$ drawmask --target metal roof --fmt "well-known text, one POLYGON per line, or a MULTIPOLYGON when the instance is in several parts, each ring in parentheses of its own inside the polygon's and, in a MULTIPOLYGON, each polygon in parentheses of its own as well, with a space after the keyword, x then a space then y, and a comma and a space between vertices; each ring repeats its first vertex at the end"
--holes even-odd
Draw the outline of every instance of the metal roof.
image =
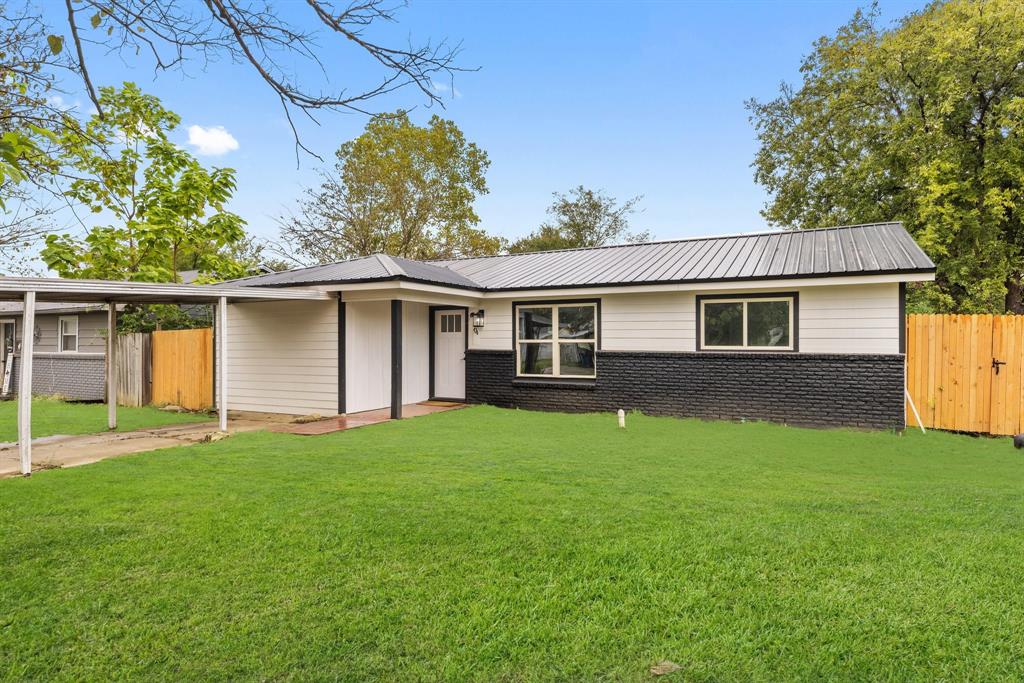
POLYGON ((380 255, 244 279, 235 283, 243 285, 284 286, 406 280, 488 291, 622 285, 747 281, 854 275, 932 273, 936 267, 899 222, 792 231, 777 231, 751 234, 694 238, 659 242, 423 262, 380 255))
POLYGON ((51 278, 0 277, 0 300, 14 301, 21 300, 26 292, 35 292, 37 302, 86 303, 96 303, 110 301, 117 303, 176 303, 181 304, 214 303, 224 296, 230 301, 327 300, 332 296, 328 293, 314 289, 300 288, 285 290, 260 287, 241 287, 230 283, 213 285, 188 285, 184 284, 51 278))
POLYGON ((453 270, 431 263, 382 254, 375 254, 345 261, 244 278, 235 281, 231 284, 250 286, 287 286, 384 281, 397 279, 475 289, 480 288, 477 283, 453 270))

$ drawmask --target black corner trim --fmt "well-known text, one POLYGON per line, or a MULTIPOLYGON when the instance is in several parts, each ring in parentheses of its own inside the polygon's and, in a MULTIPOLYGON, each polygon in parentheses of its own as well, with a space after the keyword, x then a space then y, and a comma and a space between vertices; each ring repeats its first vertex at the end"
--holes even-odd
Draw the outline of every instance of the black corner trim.
POLYGON ((402 365, 403 332, 402 328, 403 306, 402 300, 394 299, 391 304, 391 419, 402 419, 402 380, 403 376, 402 365))
POLYGON ((899 353, 906 354, 906 335, 907 329, 906 304, 907 282, 899 282, 899 292, 898 296, 899 302, 899 353))

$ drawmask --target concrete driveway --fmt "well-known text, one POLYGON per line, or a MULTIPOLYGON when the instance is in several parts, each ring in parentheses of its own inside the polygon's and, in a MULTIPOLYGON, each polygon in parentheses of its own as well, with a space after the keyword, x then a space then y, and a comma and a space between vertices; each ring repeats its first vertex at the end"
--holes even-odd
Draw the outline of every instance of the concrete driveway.
MULTIPOLYGON (((212 434, 218 433, 217 421, 206 422, 147 429, 128 432, 109 432, 96 434, 71 436, 63 435, 48 436, 33 440, 32 456, 33 470, 75 466, 92 463, 107 458, 177 446, 199 443, 208 440, 212 434)), ((17 443, 0 443, 0 477, 20 476, 20 462, 17 443)), ((269 426, 268 421, 240 419, 229 421, 229 433, 259 430, 269 426)))

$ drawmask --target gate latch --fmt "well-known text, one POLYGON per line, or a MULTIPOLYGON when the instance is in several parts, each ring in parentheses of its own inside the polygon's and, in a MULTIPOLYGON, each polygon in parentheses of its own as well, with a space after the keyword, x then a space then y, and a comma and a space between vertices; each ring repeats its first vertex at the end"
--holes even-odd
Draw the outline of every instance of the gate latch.
POLYGON ((1000 366, 1006 364, 1006 362, 993 358, 992 362, 992 366, 995 370, 996 374, 998 375, 1000 370, 1000 366))

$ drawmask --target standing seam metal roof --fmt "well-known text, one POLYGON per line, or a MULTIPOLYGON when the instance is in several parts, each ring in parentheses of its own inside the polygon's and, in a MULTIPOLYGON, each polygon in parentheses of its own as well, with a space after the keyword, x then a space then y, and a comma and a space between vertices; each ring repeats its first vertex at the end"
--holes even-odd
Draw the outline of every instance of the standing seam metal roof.
POLYGON ((659 242, 433 261, 427 262, 377 254, 352 260, 236 280, 240 285, 287 286, 404 280, 486 291, 666 283, 715 282, 896 273, 934 273, 935 265, 899 223, 883 223, 807 230, 696 238, 659 242))

